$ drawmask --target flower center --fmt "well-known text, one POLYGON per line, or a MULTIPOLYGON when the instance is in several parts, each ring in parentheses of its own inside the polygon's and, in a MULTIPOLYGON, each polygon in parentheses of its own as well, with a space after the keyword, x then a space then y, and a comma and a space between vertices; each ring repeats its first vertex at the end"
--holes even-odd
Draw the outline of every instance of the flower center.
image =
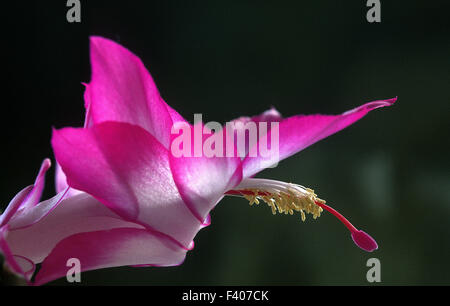
POLYGON ((272 210, 272 214, 283 213, 293 215, 294 211, 299 212, 301 216, 302 221, 306 221, 306 214, 311 214, 315 220, 325 210, 329 212, 339 219, 347 228, 350 232, 352 238, 356 245, 366 251, 371 252, 378 248, 376 241, 366 233, 357 229, 342 215, 334 209, 327 205, 325 201, 317 197, 313 190, 296 184, 282 182, 273 180, 249 178, 243 180, 240 184, 233 189, 226 192, 227 195, 241 196, 248 200, 250 205, 259 204, 262 199, 272 210))

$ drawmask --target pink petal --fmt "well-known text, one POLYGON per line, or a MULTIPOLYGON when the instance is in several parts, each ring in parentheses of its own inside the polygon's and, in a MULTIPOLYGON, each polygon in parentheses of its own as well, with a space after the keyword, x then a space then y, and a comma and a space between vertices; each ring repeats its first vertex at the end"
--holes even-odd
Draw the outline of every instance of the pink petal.
POLYGON ((70 197, 83 192, 73 188, 70 188, 67 182, 66 176, 62 169, 60 165, 56 161, 55 174, 55 184, 56 192, 58 193, 63 192, 68 188, 67 192, 65 196, 66 197, 70 197))
MULTIPOLYGON (((9 232, 12 227, 11 225, 17 217, 21 215, 23 211, 28 211, 32 210, 37 206, 43 190, 45 182, 45 174, 51 164, 49 159, 45 159, 42 163, 41 167, 35 181, 34 185, 26 187, 15 196, 9 204, 4 213, 0 217, 0 252, 5 256, 6 265, 10 267, 12 271, 24 277, 28 281, 29 281, 34 271, 35 266, 34 263, 25 257, 16 254, 12 252, 10 246, 7 241, 7 237, 9 236, 9 232)), ((30 219, 29 222, 37 222, 37 219, 30 219)))
POLYGON ((35 182, 33 188, 21 206, 21 209, 27 209, 28 207, 32 207, 39 203, 43 190, 45 183, 45 175, 47 171, 50 167, 51 163, 49 159, 45 159, 42 163, 38 174, 35 180, 35 182))
POLYGON ((243 162, 243 167, 244 177, 249 177, 270 166, 300 151, 316 142, 329 136, 339 131, 352 124, 363 117, 372 110, 378 108, 392 105, 396 101, 396 97, 392 99, 374 101, 365 104, 339 115, 299 115, 283 119, 279 124, 279 159, 272 157, 265 158, 261 156, 251 157, 247 156, 243 162))
POLYGON ((281 115, 276 109, 272 107, 272 108, 258 115, 252 116, 253 117, 243 116, 238 118, 231 121, 233 123, 235 123, 240 122, 244 124, 249 122, 253 122, 257 123, 261 122, 265 122, 269 123, 269 128, 271 122, 279 122, 283 120, 282 116, 281 115))
POLYGON ((250 132, 246 132, 245 130, 248 129, 247 125, 254 123, 257 131, 256 136, 256 141, 261 137, 265 136, 268 133, 264 133, 259 127, 260 122, 267 122, 267 128, 266 132, 270 130, 271 122, 280 122, 282 119, 281 115, 274 107, 258 115, 251 117, 243 116, 231 121, 233 128, 234 146, 238 151, 241 158, 245 158, 248 154, 251 146, 250 137, 250 132), (239 147, 238 140, 241 134, 245 137, 244 148, 239 147))
POLYGON ((79 259, 82 271, 128 265, 132 265, 143 266, 141 265, 169 266, 181 264, 185 258, 186 250, 180 248, 175 244, 171 242, 160 238, 155 234, 143 229, 123 228, 120 228, 107 231, 100 231, 76 234, 65 239, 58 243, 49 256, 44 260, 35 280, 37 285, 43 284, 66 275, 69 269, 66 264, 70 258, 74 258, 79 259))
POLYGON ((87 88, 85 98, 88 112, 94 124, 107 121, 124 122, 140 126, 149 132, 168 149, 170 139, 170 130, 174 120, 182 120, 181 116, 168 106, 162 99, 152 78, 138 57, 123 47, 110 40, 99 37, 90 37, 91 49, 90 53, 92 70, 92 78, 87 88))
POLYGON ((30 206, 23 208, 21 207, 8 222, 9 229, 15 229, 19 228, 28 227, 38 222, 52 211, 56 207, 58 206, 63 199, 65 195, 65 191, 64 191, 45 201, 41 202, 34 206, 30 206))
POLYGON ((55 170, 55 188, 57 193, 59 193, 63 191, 67 188, 69 187, 66 180, 66 176, 64 172, 62 170, 59 164, 60 163, 56 163, 55 170))
POLYGON ((25 257, 23 257, 19 255, 13 255, 14 259, 21 268, 21 269, 26 280, 31 280, 31 278, 34 273, 36 266, 32 261, 25 257))
POLYGON ((53 198, 43 202, 21 214, 14 219, 8 224, 9 230, 6 240, 12 253, 13 254, 27 258, 35 263, 40 263, 47 257, 58 242, 74 234, 93 231, 106 230, 117 228, 144 228, 140 225, 122 220, 119 216, 88 194, 84 193, 72 197, 64 199, 55 208, 53 203, 58 201, 64 195, 60 194, 53 198), (28 220, 36 220, 36 216, 39 216, 39 222, 32 223, 28 220), (48 213, 49 207, 54 207, 50 213, 48 213))
MULTIPOLYGON (((178 156, 173 154, 173 150, 171 147, 170 163, 174 179, 180 193, 185 202, 196 217, 199 220, 206 225, 209 223, 208 218, 208 213, 223 196, 224 192, 239 184, 242 179, 242 173, 241 160, 235 153, 234 157, 216 157, 218 156, 207 157, 202 149, 202 155, 195 158, 195 127, 191 126, 186 126, 191 132, 190 144, 191 152, 185 156, 178 156)), ((222 135, 222 131, 215 132, 223 141, 224 146, 223 155, 226 156, 226 135, 222 135)), ((202 147, 206 140, 213 135, 203 134, 199 143, 202 147)), ((179 137, 175 133, 172 138, 179 137)), ((199 128, 204 128, 201 124, 199 128)))
POLYGON ((45 159, 42 163, 38 175, 35 180, 34 187, 29 196, 26 203, 23 205, 29 205, 33 206, 39 203, 43 190, 45 183, 45 175, 47 171, 50 167, 51 166, 51 162, 49 159, 45 159))
POLYGON ((26 210, 33 207, 38 204, 39 201, 42 194, 45 183, 45 174, 50 167, 51 163, 49 159, 45 159, 42 163, 38 174, 35 180, 34 185, 26 187, 22 191, 17 194, 9 204, 5 211, 0 217, 0 226, 7 224, 14 215, 19 211, 26 210))
POLYGON ((16 212, 19 208, 25 201, 30 192, 33 188, 33 185, 30 185, 22 190, 11 200, 6 209, 0 217, 0 227, 6 225, 16 212))
POLYGON ((21 276, 28 281, 30 280, 31 276, 27 271, 27 267, 23 266, 23 262, 19 260, 17 256, 12 253, 8 244, 6 240, 8 233, 8 225, 0 227, 0 252, 3 256, 5 260, 5 264, 10 270, 16 274, 21 276))
POLYGON ((127 220, 141 223, 148 228, 162 233, 178 242, 186 248, 190 247, 193 238, 202 225, 187 207, 180 195, 173 179, 170 167, 168 150, 161 145, 152 135, 140 127, 124 123, 108 122, 93 126, 89 129, 81 129, 67 128, 54 131, 52 142, 56 157, 67 176, 69 185, 92 195, 127 220))
POLYGON ((91 94, 89 85, 85 83, 81 83, 85 86, 84 98, 86 114, 85 112, 85 119, 84 126, 85 128, 90 127, 94 124, 92 120, 91 111, 91 94))

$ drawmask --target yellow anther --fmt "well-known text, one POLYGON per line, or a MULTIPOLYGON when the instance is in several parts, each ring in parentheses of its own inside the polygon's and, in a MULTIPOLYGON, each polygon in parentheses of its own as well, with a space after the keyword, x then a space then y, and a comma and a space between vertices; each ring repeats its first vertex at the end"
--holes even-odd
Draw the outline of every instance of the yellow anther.
POLYGON ((280 213, 293 215, 295 211, 300 212, 302 221, 306 221, 306 214, 311 214, 314 219, 318 218, 323 210, 316 202, 325 203, 325 201, 317 197, 313 190, 308 188, 304 188, 297 185, 289 184, 288 188, 284 190, 280 190, 272 188, 249 188, 240 190, 245 198, 248 200, 250 205, 259 204, 259 200, 264 201, 271 209, 273 214, 280 213))
POLYGON ((306 216, 303 210, 300 210, 301 216, 302 221, 305 222, 306 218, 306 216))

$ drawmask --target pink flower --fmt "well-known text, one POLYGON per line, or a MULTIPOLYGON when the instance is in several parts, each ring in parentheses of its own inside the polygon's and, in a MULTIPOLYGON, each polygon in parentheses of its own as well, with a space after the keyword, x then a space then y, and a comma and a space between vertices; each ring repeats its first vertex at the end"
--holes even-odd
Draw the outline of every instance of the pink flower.
MULTIPOLYGON (((68 259, 75 258, 81 262, 81 271, 126 265, 139 266, 170 266, 182 263, 187 253, 194 245, 193 240, 198 231, 210 223, 209 213, 224 195, 245 197, 251 204, 265 201, 274 212, 289 213, 299 212, 303 220, 308 213, 317 218, 323 210, 329 211, 347 226, 355 243, 367 252, 377 249, 376 241, 352 225, 343 216, 320 200, 313 190, 294 184, 252 177, 262 170, 322 139, 350 125, 376 108, 392 105, 396 99, 373 101, 339 115, 300 115, 283 119, 274 108, 256 117, 242 117, 233 122, 279 122, 279 156, 251 155, 260 142, 269 141, 266 133, 259 133, 256 144, 246 148, 246 156, 241 159, 236 153, 232 157, 174 156, 170 147, 177 136, 171 132, 174 126, 181 124, 194 131, 198 125, 192 126, 179 114, 163 101, 150 75, 138 57, 118 44, 100 37, 91 37, 92 80, 86 85, 85 98, 86 115, 84 128, 65 128, 53 131, 52 144, 58 164, 56 178, 57 196, 38 204, 43 184, 43 177, 50 164, 48 160, 44 161, 35 184, 22 190, 12 201, 0 219, 0 248, 12 270, 30 280, 35 264, 43 263, 35 278, 35 284, 42 284, 66 275, 68 259)), ((229 140, 232 135, 225 130, 202 136, 201 145, 215 137, 229 140)), ((196 139, 191 139, 193 149, 196 139)))
MULTIPOLYGON (((88 128, 66 128, 54 131, 52 141, 56 157, 66 175, 70 186, 90 194, 126 220, 139 223, 146 228, 157 232, 184 250, 192 249, 193 240, 198 230, 209 223, 208 213, 224 195, 237 195, 245 197, 251 202, 266 201, 273 210, 286 213, 300 212, 303 218, 306 212, 317 218, 324 209, 336 216, 348 227, 356 244, 368 252, 377 248, 376 242, 368 235, 358 230, 340 214, 328 206, 310 189, 297 185, 269 180, 251 178, 257 173, 278 161, 272 156, 240 157, 195 157, 187 156, 175 157, 169 148, 175 136, 170 132, 173 126, 180 123, 189 124, 178 113, 163 101, 152 78, 138 57, 118 44, 100 37, 91 37, 92 80, 86 87, 85 99, 86 103, 88 128)), ((239 121, 269 122, 279 121, 279 160, 284 159, 320 140, 339 131, 360 119, 373 109, 393 105, 395 98, 370 102, 339 115, 300 115, 283 119, 277 111, 273 109, 252 118, 239 117, 239 121)), ((260 135, 258 142, 266 139, 265 135, 260 135)), ((203 136, 203 143, 211 136, 203 136)))

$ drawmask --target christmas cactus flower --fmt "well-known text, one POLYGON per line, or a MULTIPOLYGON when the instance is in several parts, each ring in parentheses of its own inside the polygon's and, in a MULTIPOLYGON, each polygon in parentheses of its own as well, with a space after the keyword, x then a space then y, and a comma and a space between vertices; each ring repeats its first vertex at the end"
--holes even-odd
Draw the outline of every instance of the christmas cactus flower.
POLYGON ((56 159, 56 197, 39 203, 45 172, 50 166, 49 160, 45 160, 34 185, 24 189, 15 197, 0 218, 0 248, 10 269, 30 282, 36 264, 41 263, 41 268, 34 278, 34 284, 42 284, 66 275, 68 259, 74 258, 80 261, 82 271, 119 266, 169 266, 182 264, 187 252, 194 247, 194 238, 200 229, 210 224, 209 213, 224 196, 237 196, 247 199, 250 204, 265 202, 274 213, 299 214, 303 221, 309 213, 316 219, 325 210, 337 217, 348 229, 354 242, 363 250, 371 252, 378 247, 374 239, 351 224, 348 220, 318 197, 312 189, 295 184, 254 177, 261 171, 356 122, 373 109, 392 105, 397 99, 381 100, 370 102, 339 115, 300 115, 284 118, 273 108, 255 117, 242 117, 231 121, 232 128, 213 128, 200 122, 190 123, 162 99, 151 76, 139 58, 123 47, 105 38, 91 36, 90 47, 92 74, 90 83, 86 84, 85 99, 86 116, 83 128, 65 128, 53 130, 52 145, 56 159), (266 127, 253 133, 248 128, 253 124, 266 127), (262 148, 270 146, 277 154, 263 154, 262 148), (240 145, 239 135, 244 135, 245 146, 240 145))
POLYGON ((264 133, 258 133, 256 143, 247 147, 246 156, 228 155, 195 154, 197 144, 202 147, 213 139, 228 139, 233 135, 225 130, 211 132, 199 123, 191 125, 162 99, 151 76, 138 57, 123 47, 107 39, 99 37, 91 37, 91 50, 92 80, 86 87, 85 99, 87 128, 64 128, 53 132, 52 143, 56 158, 67 177, 68 185, 91 195, 126 220, 137 223, 150 230, 156 232, 182 249, 187 250, 192 248, 194 238, 199 229, 209 224, 209 213, 224 195, 241 196, 249 200, 251 204, 265 201, 276 212, 293 214, 299 212, 303 221, 307 213, 316 218, 325 210, 333 214, 348 228, 355 243, 367 252, 377 249, 377 243, 367 234, 356 228, 336 210, 328 206, 310 189, 299 185, 254 177, 260 171, 343 129, 363 117, 373 109, 392 105, 397 98, 370 102, 339 115, 301 115, 284 118, 274 109, 252 118, 245 117, 239 118, 234 122, 277 122, 279 149, 276 155, 251 154, 261 141, 268 142, 269 129, 264 133), (179 137, 173 126, 185 126, 188 131, 190 142, 183 144, 191 154, 183 155, 173 153, 173 143, 179 137), (199 141, 192 136, 197 128, 203 132, 199 141))

